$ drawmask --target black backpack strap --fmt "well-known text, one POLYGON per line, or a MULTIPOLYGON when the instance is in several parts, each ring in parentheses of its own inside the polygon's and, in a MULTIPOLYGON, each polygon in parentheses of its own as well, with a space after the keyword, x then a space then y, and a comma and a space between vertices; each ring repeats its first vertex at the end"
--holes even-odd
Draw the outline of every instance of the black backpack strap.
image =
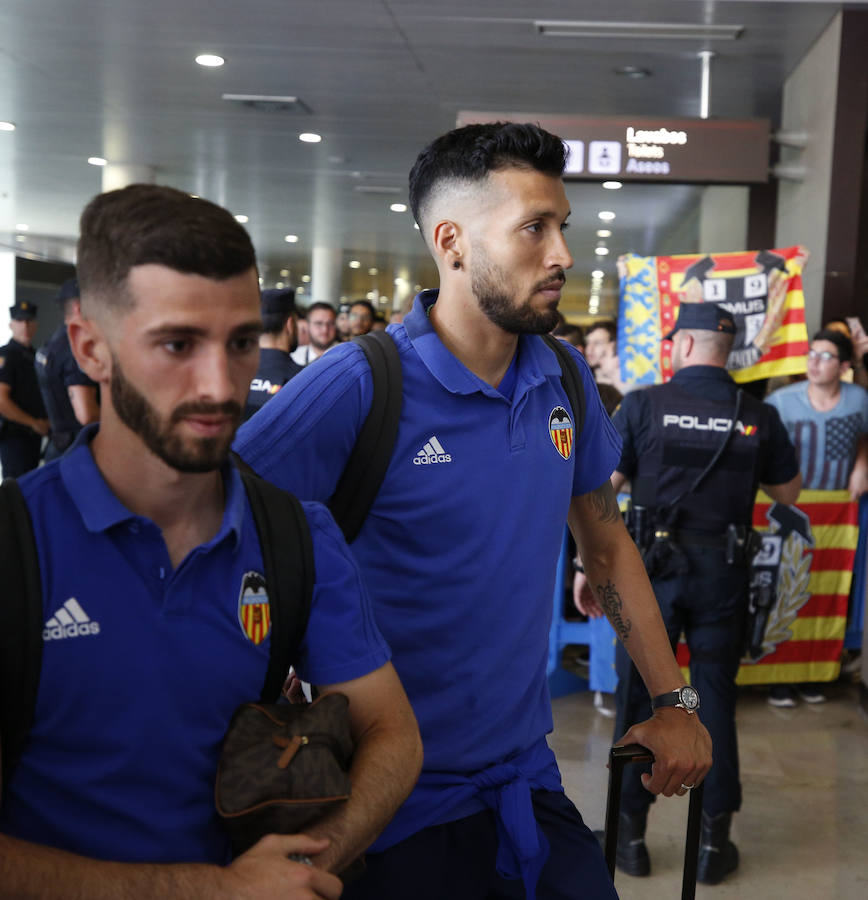
POLYGON ((300 502, 295 496, 259 477, 236 453, 231 456, 239 470, 251 507, 257 530, 264 564, 271 622, 270 655, 266 677, 261 696, 262 702, 274 702, 279 698, 289 670, 295 660, 308 623, 312 599, 315 573, 312 541, 309 526, 300 502))
POLYGON ((0 755, 3 787, 7 784, 21 753, 33 723, 41 668, 43 615, 41 580, 35 541, 30 516, 17 482, 13 479, 5 479, 0 486, 0 618, 0 755))
POLYGON ((372 333, 354 339, 364 352, 370 365, 373 379, 373 397, 370 411, 363 425, 355 445, 328 505, 349 544, 356 538, 381 486, 390 462, 398 432, 402 401, 402 373, 399 353, 393 339, 385 331, 372 333))
POLYGON ((574 421, 575 443, 579 439, 584 424, 586 405, 584 387, 577 363, 562 340, 547 334, 542 336, 547 345, 554 351, 561 367, 561 381, 571 406, 574 421))

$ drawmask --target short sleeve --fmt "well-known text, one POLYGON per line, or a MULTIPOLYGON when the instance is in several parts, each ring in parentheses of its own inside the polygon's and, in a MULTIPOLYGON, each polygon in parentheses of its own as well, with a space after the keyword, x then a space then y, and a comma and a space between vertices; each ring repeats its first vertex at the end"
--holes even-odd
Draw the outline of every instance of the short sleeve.
POLYGON ((390 650, 375 623, 367 590, 363 583, 356 563, 333 518, 326 508, 317 503, 302 503, 310 527, 314 548, 315 584, 308 626, 301 646, 296 669, 301 679, 316 685, 334 684, 358 678, 381 667, 391 658, 390 650))
POLYGON ((621 440, 602 404, 597 387, 587 362, 579 352, 570 348, 581 375, 585 397, 585 415, 582 430, 575 447, 575 464, 572 494, 578 496, 593 491, 609 479, 619 460, 621 451, 621 440))
POLYGON ((630 478, 636 473, 638 466, 637 442, 638 430, 642 420, 642 405, 645 395, 643 391, 634 391, 625 396, 613 417, 613 424, 621 438, 622 444, 621 456, 616 466, 617 471, 630 478))

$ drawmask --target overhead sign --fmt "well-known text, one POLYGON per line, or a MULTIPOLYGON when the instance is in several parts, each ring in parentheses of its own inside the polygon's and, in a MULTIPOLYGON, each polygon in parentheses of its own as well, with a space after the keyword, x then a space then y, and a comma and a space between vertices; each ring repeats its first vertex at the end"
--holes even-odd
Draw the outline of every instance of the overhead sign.
POLYGON ((711 119, 581 116, 542 116, 531 113, 486 113, 465 111, 458 115, 458 125, 501 121, 532 122, 563 138, 571 151, 564 177, 575 180, 601 180, 724 183, 746 183, 767 182, 769 175, 769 121, 764 119, 711 119))

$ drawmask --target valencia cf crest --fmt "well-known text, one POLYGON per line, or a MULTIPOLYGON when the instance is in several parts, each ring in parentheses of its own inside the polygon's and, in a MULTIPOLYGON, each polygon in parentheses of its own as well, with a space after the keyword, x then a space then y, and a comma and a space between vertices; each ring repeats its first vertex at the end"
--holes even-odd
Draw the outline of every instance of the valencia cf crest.
POLYGON ((246 637, 256 645, 260 644, 268 635, 270 628, 270 614, 269 603, 265 580, 260 573, 249 571, 244 575, 239 596, 238 613, 240 625, 246 637))
POLYGON ((571 417, 564 407, 558 406, 553 409, 549 418, 549 432, 553 443, 559 454, 566 460, 570 459, 572 450, 574 432, 571 417))

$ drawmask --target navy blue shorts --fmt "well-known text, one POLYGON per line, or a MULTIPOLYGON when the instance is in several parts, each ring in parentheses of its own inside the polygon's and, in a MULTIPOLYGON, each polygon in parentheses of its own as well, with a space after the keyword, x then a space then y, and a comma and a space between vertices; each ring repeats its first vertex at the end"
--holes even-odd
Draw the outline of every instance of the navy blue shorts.
MULTIPOLYGON (((496 873, 495 862, 498 849, 494 813, 484 811, 456 821, 426 828, 383 852, 367 855, 367 871, 359 880, 348 885, 343 895, 344 900, 525 900, 523 880, 506 880, 496 873)), ((618 900, 598 842, 572 803, 562 792, 534 791, 532 795, 536 819, 549 841, 551 849, 535 893, 539 900, 618 900)))

